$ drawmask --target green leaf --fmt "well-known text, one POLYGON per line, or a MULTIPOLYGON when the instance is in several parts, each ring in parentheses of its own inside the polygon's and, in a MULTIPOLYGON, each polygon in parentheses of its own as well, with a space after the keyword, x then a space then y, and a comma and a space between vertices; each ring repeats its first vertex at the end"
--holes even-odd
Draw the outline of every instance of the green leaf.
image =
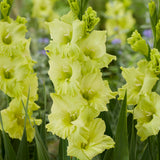
POLYGON ((70 157, 67 156, 67 149, 68 143, 67 139, 63 140, 64 139, 60 139, 59 148, 59 153, 58 160, 70 160, 70 157))
POLYGON ((45 117, 46 109, 46 92, 45 83, 44 86, 44 109, 42 113, 42 123, 40 127, 40 135, 47 150, 46 137, 46 127, 45 129, 46 121, 46 115, 45 117))
POLYGON ((136 158, 136 136, 134 124, 134 120, 132 117, 132 127, 131 132, 132 130, 131 135, 130 145, 129 156, 129 160, 135 160, 136 158))
POLYGON ((114 149, 110 149, 106 151, 104 156, 103 160, 112 160, 113 158, 113 153, 114 149))
POLYGON ((37 150, 38 160, 49 160, 49 156, 46 148, 40 135, 38 129, 36 125, 35 126, 35 138, 36 146, 37 150))
POLYGON ((22 139, 21 138, 20 144, 18 148, 16 159, 17 160, 22 160, 20 159, 29 160, 29 153, 28 149, 27 136, 26 129, 26 125, 27 117, 29 121, 28 110, 28 106, 29 100, 30 88, 28 94, 27 99, 26 106, 25 106, 22 100, 22 104, 25 111, 25 116, 24 127, 22 139))
POLYGON ((14 150, 10 142, 10 140, 8 136, 5 132, 3 126, 2 118, 1 115, 1 111, 0 114, 0 123, 2 127, 2 134, 4 145, 5 152, 5 156, 7 160, 16 160, 16 155, 14 150))
MULTIPOLYGON (((109 117, 108 116, 108 112, 101 112, 99 116, 100 119, 101 117, 104 121, 106 126, 105 136, 106 135, 113 137, 113 135, 110 125, 109 117)), ((105 158, 109 156, 110 158, 111 156, 111 155, 113 152, 113 150, 111 149, 109 150, 107 150, 99 155, 101 158, 101 159, 106 160, 109 158, 105 158)))
POLYGON ((17 154, 16 159, 17 160, 23 160, 21 159, 25 160, 29 160, 29 155, 28 146, 27 139, 26 128, 25 126, 23 133, 22 140, 20 141, 20 145, 19 145, 17 154))
POLYGON ((148 143, 143 153, 141 160, 151 160, 149 148, 148 143))
POLYGON ((127 125, 127 93, 125 93, 125 96, 122 106, 119 117, 116 133, 115 140, 116 145, 115 143, 114 156, 114 160, 129 160, 128 143, 127 125))

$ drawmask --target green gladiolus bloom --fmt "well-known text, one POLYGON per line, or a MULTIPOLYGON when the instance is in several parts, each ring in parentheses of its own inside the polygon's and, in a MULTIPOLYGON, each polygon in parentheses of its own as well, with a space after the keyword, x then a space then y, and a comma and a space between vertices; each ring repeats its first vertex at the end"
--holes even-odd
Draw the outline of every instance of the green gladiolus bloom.
POLYGON ((134 110, 134 119, 137 119, 137 123, 136 127, 138 131, 137 133, 141 138, 142 142, 143 141, 149 137, 149 136, 153 135, 157 135, 160 129, 160 97, 157 93, 153 92, 147 95, 141 95, 139 100, 138 104, 134 110))
POLYGON ((140 34, 139 34, 137 30, 135 31, 134 31, 131 37, 127 39, 128 43, 130 44, 132 49, 137 52, 139 52, 144 55, 147 56, 148 56, 148 46, 145 40, 143 39, 142 38, 140 34))
POLYGON ((145 94, 150 93, 153 87, 157 81, 158 79, 156 75, 153 71, 149 70, 149 66, 147 61, 145 60, 140 60, 138 64, 138 68, 133 68, 135 67, 129 68, 122 68, 121 66, 122 72, 122 74, 125 79, 127 83, 120 89, 119 90, 119 99, 123 99, 124 97, 125 91, 127 88, 127 103, 131 105, 135 105, 137 104, 139 100, 139 96, 142 94, 145 94))
POLYGON ((21 54, 25 51, 25 47, 24 47, 27 42, 27 40, 25 38, 26 28, 24 24, 19 24, 15 22, 10 23, 6 22, 0 22, 0 51, 0 55, 7 56, 14 56, 12 57, 19 55, 17 54, 21 54))
POLYGON ((53 22, 49 22, 48 24, 51 36, 52 39, 54 43, 57 43, 63 45, 70 43, 75 43, 84 36, 85 30, 85 25, 83 21, 81 21, 77 20, 73 21, 72 25, 65 22, 61 21, 57 19, 56 18, 53 22))
POLYGON ((105 45, 106 37, 106 31, 94 31, 92 32, 86 37, 85 37, 78 42, 78 44, 80 48, 83 52, 84 53, 84 57, 85 61, 87 61, 91 60, 96 62, 97 67, 101 68, 106 67, 108 67, 109 63, 113 60, 116 60, 116 57, 108 54, 106 54, 106 49, 105 45))
MULTIPOLYGON (((10 101, 9 107, 1 111, 1 112, 3 123, 4 128, 5 132, 7 132, 11 138, 21 139, 23 134, 24 126, 25 116, 25 112, 22 104, 21 99, 14 98, 11 102, 10 101)), ((28 110, 28 114, 30 119, 30 123, 28 119, 27 120, 26 127, 27 137, 27 141, 31 142, 33 140, 35 132, 35 129, 33 128, 34 122, 34 120, 36 124, 39 125, 41 124, 41 120, 31 117, 34 111, 40 108, 39 107, 39 106, 32 102, 29 102, 28 110)), ((25 105, 26 103, 26 98, 23 98, 23 101, 25 105)), ((0 128, 1 130, 1 125, 0 128)))
POLYGON ((69 141, 69 145, 67 149, 67 152, 69 156, 73 156, 76 157, 81 160, 90 160, 95 156, 100 153, 101 153, 106 149, 108 149, 113 148, 115 143, 114 142, 112 138, 106 135, 104 135, 105 127, 105 126, 104 122, 100 119, 97 118, 92 121, 90 121, 88 126, 86 130, 86 128, 80 128, 75 131, 68 139, 69 141))
POLYGON ((106 103, 109 103, 109 99, 113 98, 115 96, 108 96, 112 94, 115 95, 109 88, 108 83, 104 83, 104 81, 102 80, 100 72, 96 74, 88 74, 82 78, 81 82, 80 91, 83 98, 88 104, 88 105, 92 107, 98 111, 100 112, 103 111, 107 111, 106 103))
MULTIPOLYGON (((30 68, 28 63, 27 65, 27 60, 24 64, 23 61, 21 58, 14 59, 7 57, 2 56, 0 59, 0 89, 5 93, 11 97, 16 97, 21 96, 23 88, 23 82, 30 73, 33 72, 33 69, 30 68), (20 64, 19 61, 19 60, 22 60, 20 64)), ((28 87, 27 90, 28 92, 28 87)))
POLYGON ((58 94, 68 94, 72 95, 76 94, 77 91, 79 91, 79 80, 81 77, 81 66, 79 62, 77 61, 74 62, 68 58, 65 58, 63 59, 57 56, 54 60, 50 60, 49 62, 50 66, 49 74, 50 78, 53 82, 55 86, 55 89, 58 94))
MULTIPOLYGON (((76 129, 77 128, 75 124, 74 125, 74 121, 76 121, 80 118, 81 114, 82 107, 85 105, 85 101, 79 96, 71 97, 73 96, 64 95, 66 96, 61 96, 54 94, 52 94, 53 104, 51 113, 49 116, 49 121, 50 123, 46 126, 48 130, 64 139, 72 134, 76 129)), ((82 124, 81 124, 82 126, 84 125, 82 124)), ((82 122, 84 121, 79 121, 82 122)), ((76 123, 78 123, 77 121, 76 123)))

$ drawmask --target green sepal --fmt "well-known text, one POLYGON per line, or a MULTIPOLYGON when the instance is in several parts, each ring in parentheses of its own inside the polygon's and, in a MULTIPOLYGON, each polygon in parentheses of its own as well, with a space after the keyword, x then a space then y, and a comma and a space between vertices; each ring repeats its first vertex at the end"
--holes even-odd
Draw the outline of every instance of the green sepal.
POLYGON ((35 123, 35 139, 37 152, 38 160, 49 160, 49 156, 46 148, 40 135, 37 127, 35 123))
POLYGON ((11 6, 8 4, 6 0, 3 0, 0 4, 1 18, 2 19, 7 19, 9 12, 11 6))

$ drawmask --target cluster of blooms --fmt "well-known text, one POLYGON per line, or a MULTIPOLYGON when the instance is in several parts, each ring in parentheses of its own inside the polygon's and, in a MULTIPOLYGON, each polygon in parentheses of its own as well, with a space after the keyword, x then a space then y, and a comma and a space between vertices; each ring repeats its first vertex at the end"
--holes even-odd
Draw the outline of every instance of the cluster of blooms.
POLYGON ((32 16, 32 17, 37 18, 38 18, 38 20, 40 28, 46 28, 44 22, 47 21, 45 22, 49 22, 54 21, 52 20, 58 17, 58 16, 53 10, 53 8, 55 4, 55 1, 57 0, 33 0, 32 16))
MULTIPOLYGON (((5 0, 0 3, 1 11, 3 18, 0 22, 0 80, 0 89, 11 98, 11 101, 6 109, 2 110, 1 113, 3 122, 4 130, 8 133, 10 137, 20 139, 22 138, 24 126, 25 116, 25 111, 23 107, 22 100, 24 104, 26 104, 29 90, 30 90, 30 94, 28 106, 28 113, 30 120, 30 123, 28 119, 26 123, 27 139, 30 143, 34 137, 34 130, 33 125, 35 120, 35 123, 40 125, 41 121, 32 117, 32 113, 40 107, 33 102, 38 99, 37 94, 38 83, 36 75, 33 70, 33 64, 35 63, 32 59, 30 55, 29 47, 30 43, 30 39, 25 39, 25 34, 27 30, 25 25, 26 21, 23 17, 18 17, 15 21, 8 17, 6 13, 8 12, 10 5, 5 0)), ((1 124, 0 129, 2 129, 1 124)))
POLYGON ((132 11, 128 9, 129 4, 130 6, 130 1, 124 0, 123 1, 117 0, 113 0, 115 1, 110 1, 106 3, 106 17, 107 15, 106 27, 108 34, 109 38, 110 37, 112 41, 113 39, 112 43, 125 43, 127 36, 127 32, 131 30, 135 23, 135 21, 132 15, 132 11))
POLYGON ((51 43, 46 47, 47 53, 50 59, 49 62, 50 66, 49 75, 54 85, 56 93, 52 93, 53 105, 49 117, 49 124, 46 126, 49 131, 64 139, 67 138, 69 143, 67 150, 68 155, 76 157, 81 160, 89 160, 106 149, 114 147, 114 142, 111 137, 104 135, 105 129, 105 124, 103 120, 97 117, 101 111, 107 111, 106 103, 118 93, 112 92, 107 81, 103 81, 100 69, 104 67, 108 67, 108 64, 116 57, 106 53, 105 40, 106 42, 106 31, 92 31, 94 27, 98 22, 100 18, 96 18, 96 13, 90 6, 83 16, 81 21, 79 20, 77 15, 72 11, 58 19, 56 19, 52 22, 48 23, 51 35, 51 43))
POLYGON ((134 115, 134 119, 138 120, 137 121, 136 127, 138 131, 137 133, 141 138, 142 141, 148 138, 149 136, 158 134, 158 133, 160 129, 160 95, 157 93, 153 91, 153 88, 158 80, 159 80, 160 70, 160 55, 159 51, 155 48, 154 48, 150 50, 148 45, 146 42, 136 30, 128 40, 128 42, 131 46, 131 47, 134 51, 139 52, 145 56, 146 58, 139 61, 136 68, 135 67, 129 68, 125 68, 121 67, 122 71, 122 74, 125 79, 127 83, 121 88, 119 90, 120 99, 123 99, 125 90, 127 89, 127 103, 130 105, 135 105, 135 107, 133 111, 134 115))

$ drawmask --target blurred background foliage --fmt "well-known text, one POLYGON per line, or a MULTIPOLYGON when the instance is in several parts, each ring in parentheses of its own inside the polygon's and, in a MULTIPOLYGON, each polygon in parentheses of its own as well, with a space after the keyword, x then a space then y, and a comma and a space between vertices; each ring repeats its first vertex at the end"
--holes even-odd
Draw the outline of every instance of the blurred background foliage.
MULTIPOLYGON (((49 17, 50 15, 44 17, 40 16, 33 16, 33 10, 36 0, 34 4, 32 0, 15 0, 12 8, 11 15, 12 18, 16 18, 18 14, 19 15, 27 19, 27 27, 28 31, 25 38, 31 38, 31 44, 30 48, 32 57, 37 63, 35 64, 34 69, 37 74, 39 81, 39 89, 38 93, 39 97, 37 104, 40 105, 41 109, 38 114, 42 114, 44 107, 44 98, 46 95, 46 118, 50 111, 52 101, 50 97, 50 93, 54 92, 54 86, 50 80, 48 74, 49 65, 48 62, 48 58, 46 54, 45 47, 49 44, 50 38, 49 31, 45 25, 45 21, 51 21, 59 16, 63 15, 69 11, 69 6, 67 0, 49 0, 54 2, 52 8, 53 13, 52 18, 49 17), (44 93, 44 87, 45 89, 45 96, 44 93)), ((103 78, 108 80, 111 87, 114 92, 125 83, 121 75, 120 66, 126 67, 135 66, 137 61, 143 57, 139 53, 135 53, 126 42, 122 44, 121 42, 117 40, 107 36, 106 43, 106 52, 115 56, 116 54, 117 60, 112 62, 108 68, 102 68, 103 78)), ((148 8, 148 4, 149 0, 130 0, 131 4, 126 9, 131 11, 136 24, 126 33, 125 33, 128 38, 135 29, 136 29, 140 32, 144 39, 146 39, 152 48, 153 42, 149 17, 148 8)), ((95 28, 101 30, 105 30, 107 21, 108 20, 106 6, 107 3, 113 3, 114 0, 90 0, 89 3, 97 13, 100 18, 100 22, 95 28)), ((115 134, 120 106, 116 100, 112 100, 110 104, 108 104, 109 111, 107 113, 110 126, 114 137, 115 134)), ((52 160, 56 160, 58 155, 58 151, 59 139, 55 136, 48 132, 47 135, 48 149, 52 160)), ((10 100, 1 90, 0 92, 0 100, 1 104, 0 106, 0 110, 7 107, 10 100)), ((146 142, 141 143, 138 137, 137 142, 140 146, 137 150, 137 154, 138 156, 136 160, 140 160, 142 157, 142 151, 146 146, 146 142)), ((42 4, 41 8, 43 11, 45 5, 38 0, 37 2, 42 4)), ((131 118, 132 120, 131 114, 128 118, 128 125, 131 118)), ((125 4, 125 0, 118 0, 125 4)), ((97 156, 95 159, 99 159, 97 156)), ((30 144, 32 149, 32 144, 30 144)))

